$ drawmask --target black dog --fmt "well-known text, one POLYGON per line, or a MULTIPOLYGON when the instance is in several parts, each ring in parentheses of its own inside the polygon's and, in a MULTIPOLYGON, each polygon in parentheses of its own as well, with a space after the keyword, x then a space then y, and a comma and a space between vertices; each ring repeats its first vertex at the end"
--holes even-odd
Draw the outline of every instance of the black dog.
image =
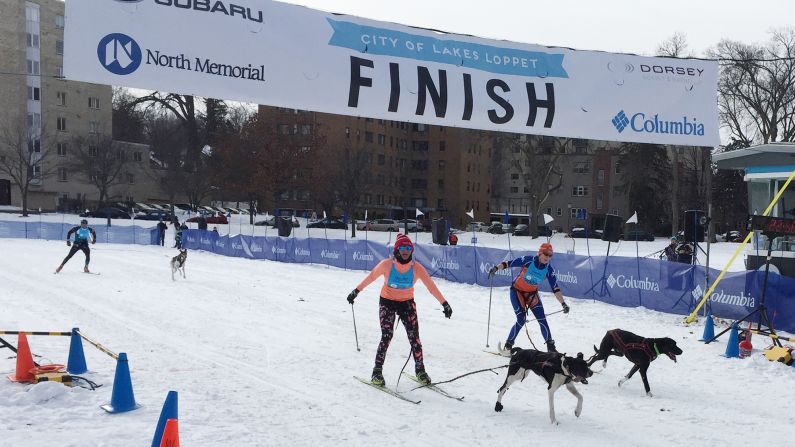
POLYGON ((546 380, 548 387, 549 411, 551 423, 557 424, 554 408, 554 394, 560 386, 564 385, 578 400, 574 415, 580 417, 582 407, 583 397, 576 389, 573 382, 580 382, 587 384, 587 378, 591 377, 593 373, 584 359, 582 353, 578 353, 576 358, 571 357, 555 352, 548 353, 530 349, 513 348, 506 379, 498 391, 498 397, 495 407, 495 411, 500 412, 503 408, 501 401, 504 394, 514 381, 524 379, 530 371, 546 380))
POLYGON ((594 347, 596 354, 589 359, 587 363, 589 367, 598 360, 603 360, 603 366, 606 366, 607 360, 610 355, 623 356, 633 363, 634 365, 627 375, 619 381, 618 386, 623 385, 635 372, 640 371, 647 396, 652 397, 647 377, 647 371, 652 361, 656 359, 659 355, 664 354, 676 362, 676 356, 681 355, 683 351, 679 348, 674 340, 670 338, 645 338, 621 329, 614 329, 607 332, 602 340, 599 348, 594 347))

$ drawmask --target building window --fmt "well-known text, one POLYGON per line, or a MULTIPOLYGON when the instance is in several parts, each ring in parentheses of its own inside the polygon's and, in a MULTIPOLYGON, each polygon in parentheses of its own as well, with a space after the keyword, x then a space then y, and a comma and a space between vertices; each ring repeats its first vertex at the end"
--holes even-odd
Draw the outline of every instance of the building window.
POLYGON ((386 161, 385 155, 383 154, 379 154, 378 157, 378 165, 384 165, 386 161))
POLYGON ((68 176, 67 171, 65 168, 58 168, 58 181, 62 182, 66 182, 68 180, 68 176))
POLYGON ((597 210, 599 210, 603 209, 604 203, 603 196, 601 193, 597 195, 596 200, 596 206, 597 210))
POLYGON ((303 135, 311 135, 312 133, 312 126, 307 124, 300 126, 300 134, 303 135))
POLYGON ((28 59, 27 62, 27 74, 32 75, 39 75, 40 73, 40 65, 39 61, 36 61, 28 59))
POLYGON ((615 174, 620 174, 621 172, 621 165, 618 163, 616 163, 615 168, 615 174))
POLYGON ((603 186, 604 185, 605 177, 605 172, 603 169, 599 169, 597 173, 597 183, 599 186, 603 186))
POLYGON ((38 5, 33 5, 30 4, 26 5, 26 20, 32 22, 39 22, 39 9, 38 5))
POLYGON ((379 134, 378 137, 378 144, 383 145, 385 145, 386 137, 384 134, 379 134))
POLYGON ((30 138, 28 141, 28 151, 34 153, 40 153, 41 151, 41 140, 38 138, 33 137, 35 138, 30 138))
POLYGON ((130 173, 126 174, 126 178, 128 183, 130 184, 134 184, 135 182, 135 178, 134 174, 128 174, 130 173))
POLYGON ((28 128, 36 130, 40 129, 41 125, 41 114, 39 113, 34 112, 32 113, 28 113, 27 116, 27 120, 28 128))
POLYGON ((98 154, 98 150, 96 146, 94 145, 89 145, 88 148, 88 155, 91 157, 96 157, 98 154))
POLYGON ((572 195, 576 197, 583 197, 588 195, 588 188, 589 187, 580 185, 578 186, 574 186, 572 189, 572 195))
POLYGON ((372 132, 366 131, 365 134, 365 141, 368 142, 372 143, 374 140, 374 135, 372 132))
POLYGON ((100 103, 99 98, 95 97, 89 97, 88 100, 88 107, 94 109, 99 109, 100 107, 100 103))
POLYGON ((41 164, 39 163, 35 164, 34 164, 32 168, 32 174, 34 178, 39 178, 41 175, 41 164))
POLYGON ((574 165, 574 173, 582 174, 591 172, 590 171, 590 162, 575 162, 574 165))
POLYGON ((100 122, 96 121, 90 121, 89 124, 89 133, 96 134, 100 133, 100 122))
POLYGON ((39 35, 31 32, 27 32, 29 33, 26 33, 27 47, 30 48, 39 48, 40 39, 39 35))
POLYGON ((63 29, 65 25, 64 15, 56 15, 55 18, 55 24, 56 28, 61 29, 63 29))
POLYGON ((518 187, 511 187, 510 190, 511 193, 518 193, 519 191, 518 187))
POLYGON ((444 180, 442 179, 438 179, 437 181, 438 189, 440 190, 444 190, 444 180))
POLYGON ((511 176, 511 180, 518 180, 519 178, 519 174, 517 173, 512 173, 511 176))
POLYGON ((57 67, 56 65, 55 76, 59 78, 63 78, 63 67, 59 65, 57 67))
POLYGON ((562 216, 562 210, 559 206, 556 211, 556 215, 558 216, 562 216))
POLYGON ((446 141, 440 141, 439 144, 439 151, 442 152, 446 150, 446 141))
POLYGON ((441 171, 445 170, 446 165, 446 161, 444 160, 439 160, 438 165, 438 169, 441 171))
POLYGON ((57 152, 58 156, 66 156, 67 148, 67 144, 65 143, 58 143, 57 146, 57 152))
POLYGON ((350 129, 349 127, 345 127, 345 132, 346 138, 350 138, 350 129))
POLYGON ((133 157, 134 161, 139 162, 143 161, 142 160, 142 152, 138 151, 133 153, 133 157))
POLYGON ((587 218, 587 210, 584 208, 571 208, 570 211, 570 217, 571 219, 580 220, 586 220, 587 218))
POLYGON ((40 99, 40 89, 41 88, 37 87, 28 86, 28 100, 37 101, 41 100, 40 99))
POLYGON ((66 106, 66 92, 58 91, 57 94, 57 105, 62 106, 66 106))
POLYGON ((55 51, 57 55, 63 55, 64 49, 64 44, 63 40, 56 40, 56 47, 55 51))

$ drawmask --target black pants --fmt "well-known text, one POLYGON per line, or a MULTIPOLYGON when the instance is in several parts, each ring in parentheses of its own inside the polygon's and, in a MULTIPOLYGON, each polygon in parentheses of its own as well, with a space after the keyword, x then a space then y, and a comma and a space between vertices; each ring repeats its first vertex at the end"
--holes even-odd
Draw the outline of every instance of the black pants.
POLYGON ((386 299, 380 297, 379 317, 382 334, 376 355, 375 362, 376 367, 380 367, 384 364, 386 353, 393 335, 394 325, 396 316, 401 320, 405 329, 412 349, 412 353, 415 361, 415 367, 416 371, 424 370, 424 366, 422 346, 419 335, 419 327, 415 303, 413 299, 400 302, 386 299))
POLYGON ((161 246, 164 246, 165 236, 165 231, 160 231, 159 236, 159 241, 161 246))
POLYGON ((86 257, 85 266, 88 266, 90 261, 90 249, 87 242, 85 243, 77 243, 73 244, 68 254, 62 262, 62 265, 65 265, 73 255, 77 253, 78 250, 82 250, 86 257))

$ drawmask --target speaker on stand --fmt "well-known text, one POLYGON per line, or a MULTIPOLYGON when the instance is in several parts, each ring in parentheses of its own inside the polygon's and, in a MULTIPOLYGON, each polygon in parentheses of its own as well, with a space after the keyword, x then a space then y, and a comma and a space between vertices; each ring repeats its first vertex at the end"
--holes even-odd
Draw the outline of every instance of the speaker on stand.
MULTIPOLYGON (((613 242, 619 242, 620 237, 622 230, 623 218, 617 215, 607 214, 605 218, 602 237, 601 239, 604 241, 613 242)), ((608 246, 608 255, 609 253, 609 244, 608 246)))
POLYGON ((443 245, 447 245, 448 241, 448 237, 447 222, 445 219, 436 219, 432 221, 432 240, 434 244, 443 245))

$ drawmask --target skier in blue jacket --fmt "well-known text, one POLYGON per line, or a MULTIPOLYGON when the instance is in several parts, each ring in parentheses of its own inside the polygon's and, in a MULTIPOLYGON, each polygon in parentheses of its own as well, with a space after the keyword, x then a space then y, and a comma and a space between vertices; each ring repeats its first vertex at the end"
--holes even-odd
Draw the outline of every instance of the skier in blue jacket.
POLYGON ((84 272, 86 273, 90 273, 88 267, 90 260, 90 249, 88 245, 89 243, 94 244, 96 243, 96 235, 94 230, 88 226, 87 220, 83 219, 78 227, 77 225, 68 231, 66 242, 67 246, 71 246, 70 251, 56 270, 55 273, 59 273, 72 256, 79 250, 82 250, 86 257, 85 261, 84 272), (71 239, 72 234, 74 234, 74 244, 72 244, 71 239))

